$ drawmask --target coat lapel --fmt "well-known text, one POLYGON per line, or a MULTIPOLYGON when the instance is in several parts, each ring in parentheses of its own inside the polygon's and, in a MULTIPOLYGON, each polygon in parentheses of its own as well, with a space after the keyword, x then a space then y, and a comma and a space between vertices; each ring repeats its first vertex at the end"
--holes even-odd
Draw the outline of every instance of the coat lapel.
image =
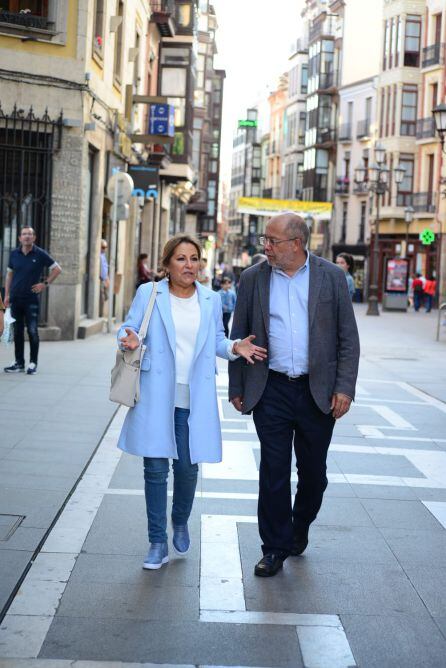
POLYGON ((194 360, 197 358, 201 351, 208 335, 209 327, 212 316, 212 294, 210 290, 201 286, 199 283, 196 283, 200 308, 200 323, 197 335, 194 356, 194 360))
POLYGON ((175 328, 172 316, 169 293, 168 282, 165 278, 163 280, 157 283, 157 289, 156 304, 167 333, 168 341, 175 357, 176 351, 175 328))
POLYGON ((311 254, 310 255, 309 263, 310 265, 309 290, 308 312, 309 318, 309 324, 310 330, 315 315, 317 302, 323 279, 324 272, 317 257, 311 254))
POLYGON ((266 260, 261 265, 258 276, 257 286, 258 286, 260 304, 264 322, 266 333, 269 334, 270 308, 270 286, 271 268, 266 260))

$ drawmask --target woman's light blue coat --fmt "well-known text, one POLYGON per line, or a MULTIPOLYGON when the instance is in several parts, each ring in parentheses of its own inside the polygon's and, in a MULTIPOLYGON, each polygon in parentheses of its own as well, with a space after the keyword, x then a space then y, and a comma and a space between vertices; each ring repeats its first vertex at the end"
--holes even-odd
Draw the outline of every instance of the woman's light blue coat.
MULTIPOLYGON (((171 311, 168 280, 164 279, 157 284, 157 294, 145 342, 147 348, 141 364, 141 389, 140 400, 135 407, 128 410, 117 446, 127 453, 141 456, 167 458, 177 458, 174 425, 174 406, 176 382, 175 369, 175 353, 176 349, 175 332, 171 311)), ((222 310, 220 296, 196 282, 201 315, 190 379, 190 409, 189 424, 190 454, 192 463, 221 461, 221 433, 216 388, 216 355, 228 359, 229 340, 225 338, 221 314, 222 310)), ((151 294, 153 283, 148 283, 139 287, 125 321, 119 331, 118 338, 125 336, 124 328, 130 328, 138 333, 151 294)))

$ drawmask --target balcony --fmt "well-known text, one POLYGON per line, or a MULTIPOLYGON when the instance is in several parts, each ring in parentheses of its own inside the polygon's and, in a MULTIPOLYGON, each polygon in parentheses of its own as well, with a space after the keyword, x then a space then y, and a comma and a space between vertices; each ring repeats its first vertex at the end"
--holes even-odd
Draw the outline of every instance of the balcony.
POLYGON ((176 30, 174 17, 175 9, 175 0, 155 0, 150 3, 151 12, 150 21, 157 24, 160 34, 165 37, 172 37, 176 35, 176 30))
POLYGON ((28 13, 19 13, 6 11, 0 9, 0 23, 5 24, 10 27, 21 28, 28 28, 47 31, 53 27, 54 23, 49 20, 47 16, 39 16, 28 13))
POLYGON ((432 192, 421 192, 413 194, 412 205, 415 211, 419 213, 435 213, 435 204, 436 194, 432 192))
POLYGON ((353 191, 356 195, 360 196, 367 195, 369 191, 367 182, 366 181, 362 183, 355 183, 353 191))
POLYGON ((371 136, 371 122, 369 118, 364 120, 358 121, 357 126, 357 130, 356 135, 357 139, 369 139, 371 136))
POLYGON ((436 128, 434 118, 432 116, 425 118, 417 120, 416 131, 416 139, 435 138, 436 136, 436 128))
POLYGON ((350 181, 348 177, 337 177, 336 180, 335 190, 335 194, 340 195, 344 195, 344 196, 349 194, 350 186, 350 181))
POLYGON ((445 65, 445 57, 446 45, 443 43, 437 43, 423 48, 422 53, 422 68, 426 68, 430 67, 434 65, 445 65))
POLYGON ((337 84, 337 72, 330 72, 326 73, 319 73, 319 83, 318 90, 325 91, 334 88, 336 88, 337 84))
POLYGON ((320 145, 327 148, 327 145, 333 145, 336 141, 336 130, 329 128, 318 129, 316 140, 316 145, 320 145))
POLYGON ((352 127, 351 123, 344 123, 339 126, 338 137, 339 141, 342 142, 350 142, 352 138, 352 127))
POLYGON ((326 18, 326 19, 315 24, 310 27, 309 34, 309 44, 321 38, 326 37, 331 37, 335 38, 337 34, 335 21, 331 18, 326 18))

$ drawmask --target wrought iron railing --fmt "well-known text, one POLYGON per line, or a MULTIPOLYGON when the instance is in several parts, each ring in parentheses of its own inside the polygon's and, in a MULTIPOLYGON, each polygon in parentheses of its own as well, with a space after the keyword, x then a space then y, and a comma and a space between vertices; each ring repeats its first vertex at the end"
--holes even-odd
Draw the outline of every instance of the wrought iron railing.
POLYGON ((435 202, 436 196, 434 192, 419 192, 413 194, 412 205, 415 211, 415 212, 430 213, 435 213, 435 202))
POLYGON ((371 127, 371 123, 370 119, 365 119, 357 122, 357 129, 356 136, 358 139, 368 137, 370 137, 371 127))
POLYGON ((417 120, 416 135, 417 139, 428 138, 432 138, 436 136, 436 129, 435 122, 432 116, 425 118, 417 120))
POLYGON ((422 67, 424 68, 432 66, 438 64, 445 64, 446 43, 436 43, 423 48, 422 55, 422 67))
POLYGON ((350 123, 344 123, 339 126, 338 137, 340 142, 341 141, 350 141, 352 137, 352 124, 350 123))
POLYGON ((28 13, 20 13, 5 11, 0 9, 0 23, 5 23, 16 26, 27 28, 32 28, 46 30, 53 24, 51 23, 46 16, 38 16, 28 13))

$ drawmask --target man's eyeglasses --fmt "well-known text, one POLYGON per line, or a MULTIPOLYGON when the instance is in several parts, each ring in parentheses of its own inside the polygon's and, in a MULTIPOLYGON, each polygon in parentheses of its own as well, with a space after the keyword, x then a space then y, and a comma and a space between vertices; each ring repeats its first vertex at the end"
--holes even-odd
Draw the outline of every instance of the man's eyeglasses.
POLYGON ((262 246, 266 246, 268 244, 272 246, 275 246, 281 243, 282 243, 298 239, 300 239, 299 237, 295 237, 286 239, 279 240, 266 236, 259 236, 259 241, 262 246))

